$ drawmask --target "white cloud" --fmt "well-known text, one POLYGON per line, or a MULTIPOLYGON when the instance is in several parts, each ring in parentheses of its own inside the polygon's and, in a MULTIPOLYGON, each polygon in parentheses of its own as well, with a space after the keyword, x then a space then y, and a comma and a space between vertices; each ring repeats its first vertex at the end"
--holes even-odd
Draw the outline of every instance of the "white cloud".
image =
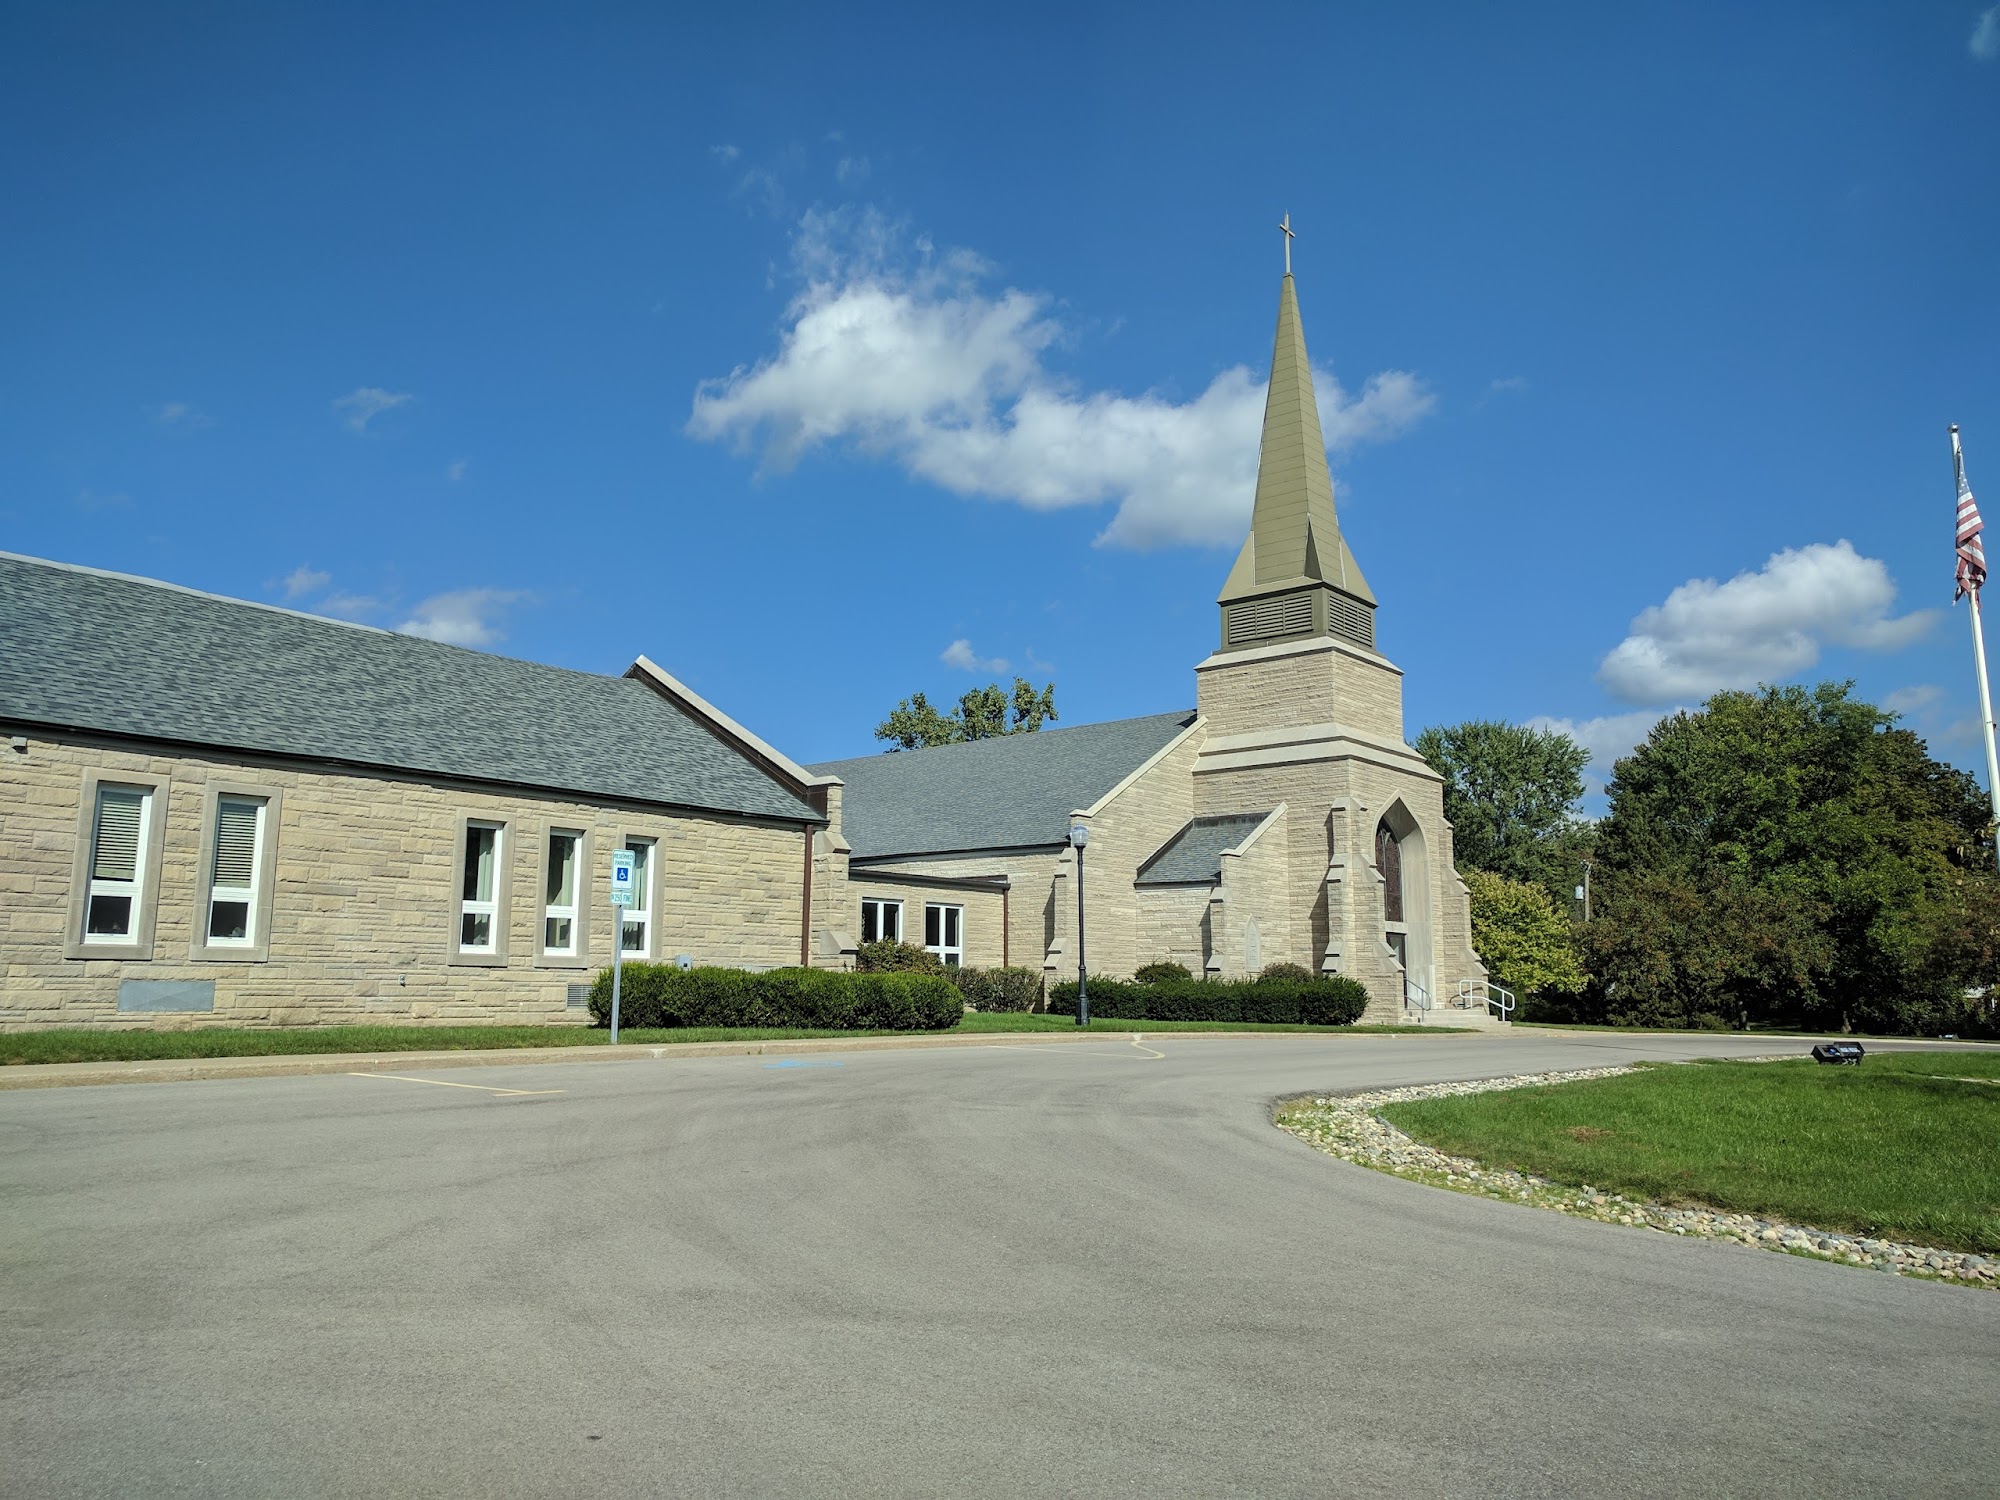
POLYGON ((836 169, 836 177, 842 185, 857 184, 867 179, 872 169, 870 159, 864 155, 857 156, 844 156, 839 159, 836 169))
POLYGON ((1564 734, 1589 751, 1591 758, 1587 772, 1588 777, 1600 785, 1608 781, 1616 761, 1632 752, 1664 716, 1681 710, 1646 709, 1627 713, 1579 720, 1562 717, 1537 716, 1528 720, 1525 727, 1564 734))
POLYGON ((1488 386, 1489 394, 1524 394, 1530 389, 1530 382, 1524 377, 1519 375, 1493 379, 1488 386))
POLYGON ((1891 691, 1882 699, 1882 707, 1902 717, 1923 712, 1940 701, 1944 695, 1942 687, 1930 684, 1920 684, 1891 691))
POLYGON ((1987 10, 1980 15, 1968 43, 1972 56, 1981 61, 1990 61, 2000 56, 2000 5, 1987 10))
POLYGON ((86 514, 99 514, 110 511, 131 509, 132 503, 130 496, 122 492, 108 493, 85 489, 78 492, 73 501, 75 508, 86 514))
POLYGON ((341 414, 347 426, 355 432, 363 432, 373 418, 388 410, 408 404, 414 397, 408 393, 395 393, 378 387, 362 387, 332 401, 333 410, 341 414))
MULTIPOLYGON (((1099 541, 1138 547, 1234 543, 1246 529, 1253 493, 1264 386, 1246 366, 1224 370, 1194 399, 1084 391, 1046 366, 1045 353, 1068 337, 1048 296, 1014 289, 991 293, 983 285, 992 268, 969 251, 939 252, 924 238, 911 244, 879 214, 838 211, 805 215, 792 248, 803 287, 789 305, 777 353, 698 388, 688 428, 697 437, 762 446, 764 468, 782 470, 816 447, 837 444, 898 463, 909 473, 958 494, 1013 501, 1038 511, 1115 502, 1117 509, 1099 541)), ((1377 373, 1353 396, 1325 370, 1314 372, 1324 436, 1331 451, 1398 436, 1432 410, 1436 400, 1420 379, 1402 370, 1377 373)))
POLYGON ((477 647, 495 644, 504 637, 498 626, 498 616, 509 607, 528 598, 523 592, 480 588, 441 593, 421 601, 407 620, 396 627, 397 632, 455 645, 477 647))
POLYGON ((1883 562, 1859 555, 1847 540, 1778 551, 1759 571, 1742 573, 1722 584, 1712 579, 1692 579, 1634 619, 1630 635, 1603 659, 1596 676, 1614 695, 1634 703, 1665 703, 1783 679, 1814 666, 1823 643, 1890 651, 1911 644, 1935 623, 1937 611, 1920 611, 1896 618, 1887 615, 1897 592, 1883 562))
POLYGON ((329 573, 301 565, 285 578, 283 585, 286 601, 296 601, 327 589, 332 581, 329 573))
POLYGON ((734 164, 741 155, 740 148, 735 145, 725 143, 713 145, 709 148, 711 154, 719 164, 726 167, 734 164))
POLYGON ((976 655, 969 640, 961 638, 952 642, 940 655, 940 660, 954 669, 981 674, 1002 674, 1007 672, 1009 664, 1005 658, 982 658, 976 655))
POLYGON ((193 430, 214 425, 210 417, 187 402, 170 401, 154 409, 154 420, 162 426, 193 430))
POLYGON ((447 471, 448 480, 453 483, 457 483, 463 480, 468 469, 468 460, 459 459, 449 465, 447 471))

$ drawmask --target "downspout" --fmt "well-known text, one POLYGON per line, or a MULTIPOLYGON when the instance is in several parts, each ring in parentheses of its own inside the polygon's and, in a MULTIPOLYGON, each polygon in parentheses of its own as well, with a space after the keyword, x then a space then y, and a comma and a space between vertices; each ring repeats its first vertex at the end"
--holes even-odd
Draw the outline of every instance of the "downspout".
POLYGON ((1010 967, 1010 916, 1011 882, 1002 888, 1003 900, 1003 967, 1010 967))
POLYGON ((800 967, 810 967, 813 867, 813 850, 814 826, 802 825, 804 836, 804 853, 800 967))

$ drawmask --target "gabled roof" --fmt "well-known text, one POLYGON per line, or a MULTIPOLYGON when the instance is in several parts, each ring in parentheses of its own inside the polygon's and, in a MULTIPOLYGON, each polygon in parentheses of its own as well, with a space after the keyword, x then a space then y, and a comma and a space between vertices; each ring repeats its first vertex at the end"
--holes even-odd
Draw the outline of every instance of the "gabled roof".
POLYGON ((847 785, 842 800, 842 828, 856 858, 1062 844, 1072 812, 1089 807, 1170 743, 1196 720, 1191 710, 818 764, 807 768, 816 774, 837 776, 847 785))
POLYGON ((1197 817, 1187 824, 1139 868, 1134 884, 1141 886, 1212 883, 1220 879, 1222 853, 1235 847, 1270 817, 1270 810, 1258 812, 1197 817))
POLYGON ((142 579, 0 553, 0 720, 567 793, 573 795, 819 823, 825 819, 731 742, 723 725, 708 722, 642 679, 599 675, 509 658, 142 579))

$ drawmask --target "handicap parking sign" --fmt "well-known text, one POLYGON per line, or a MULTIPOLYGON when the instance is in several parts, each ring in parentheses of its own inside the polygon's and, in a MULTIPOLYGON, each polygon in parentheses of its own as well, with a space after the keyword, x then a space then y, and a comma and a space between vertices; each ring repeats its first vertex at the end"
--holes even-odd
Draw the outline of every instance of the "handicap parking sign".
POLYGON ((629 850, 620 850, 613 853, 611 893, 611 903, 618 907, 630 907, 634 901, 634 854, 629 850))

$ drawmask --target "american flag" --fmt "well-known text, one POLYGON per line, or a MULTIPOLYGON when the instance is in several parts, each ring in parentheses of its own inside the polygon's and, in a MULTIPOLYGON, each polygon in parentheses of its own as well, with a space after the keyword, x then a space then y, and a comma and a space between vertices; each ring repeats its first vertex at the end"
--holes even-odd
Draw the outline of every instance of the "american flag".
POLYGON ((1957 569, 1954 601, 1981 588, 1987 578, 1981 539, 1983 524, 1966 477, 1956 427, 1952 434, 1957 499, 1956 532, 1957 569))

